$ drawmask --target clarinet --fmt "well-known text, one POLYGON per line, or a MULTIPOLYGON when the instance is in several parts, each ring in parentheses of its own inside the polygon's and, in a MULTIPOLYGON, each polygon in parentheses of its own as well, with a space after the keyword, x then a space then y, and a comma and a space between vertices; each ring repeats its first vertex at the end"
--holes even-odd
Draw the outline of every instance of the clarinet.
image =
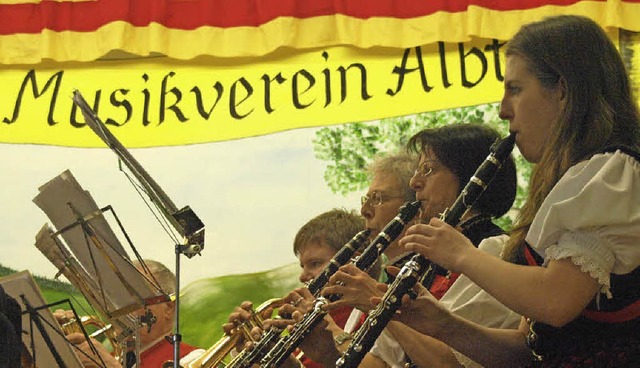
MULTIPOLYGON (((365 243, 369 238, 372 230, 366 229, 359 232, 336 253, 321 273, 316 276, 307 286, 310 292, 316 297, 327 283, 330 277, 343 265, 352 259, 354 255, 365 243)), ((248 368, 262 358, 268 349, 280 336, 282 330, 277 328, 271 328, 265 332, 257 342, 251 351, 244 350, 233 359, 226 367, 237 367, 248 368)))
MULTIPOLYGON (((407 294, 411 296, 413 287, 424 279, 434 277, 436 273, 442 271, 442 267, 431 262, 421 254, 415 254, 402 268, 387 290, 378 306, 369 313, 365 321, 355 334, 346 351, 336 363, 336 367, 345 368, 357 367, 396 312, 400 308, 403 296, 407 294)), ((453 205, 441 215, 441 219, 450 225, 456 226, 465 213, 470 209, 487 187, 513 149, 515 142, 515 135, 511 134, 504 139, 493 144, 489 155, 476 171, 455 201, 453 205)))
POLYGON ((320 292, 326 285, 329 279, 340 267, 344 265, 352 259, 354 255, 364 244, 368 240, 372 230, 366 229, 357 234, 335 254, 325 267, 323 271, 314 278, 307 286, 309 290, 314 296, 318 296, 320 292))
MULTIPOLYGON (((326 297, 320 297, 316 299, 312 310, 304 315, 300 322, 296 323, 293 329, 290 333, 279 340, 275 345, 264 357, 260 362, 260 366, 269 368, 276 367, 283 363, 287 358, 319 323, 327 313, 322 307, 330 301, 335 301, 339 299, 340 295, 330 295, 326 297)), ((385 227, 357 259, 352 262, 359 269, 365 271, 369 269, 386 249, 400 234, 411 220, 415 217, 419 210, 421 205, 420 201, 416 201, 409 203, 405 203, 400 209, 399 214, 385 226, 385 227)))

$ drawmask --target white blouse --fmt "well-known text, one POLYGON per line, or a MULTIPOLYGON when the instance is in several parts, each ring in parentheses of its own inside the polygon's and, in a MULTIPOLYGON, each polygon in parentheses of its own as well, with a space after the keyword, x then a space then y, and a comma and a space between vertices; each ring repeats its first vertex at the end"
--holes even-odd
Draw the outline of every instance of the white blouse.
MULTIPOLYGON (((505 306, 473 282, 465 275, 462 273, 440 300, 441 305, 456 315, 484 326, 495 328, 509 329, 513 329, 517 328, 520 322, 521 316, 505 306)), ((508 235, 502 235, 484 239, 477 248, 497 257, 501 254, 508 239, 508 235)))
MULTIPOLYGON (((460 275, 440 300, 442 306, 457 315, 487 327, 510 329, 518 328, 521 316, 506 307, 464 275, 460 275)), ((391 368, 402 368, 406 360, 404 351, 391 334, 384 330, 371 349, 370 353, 385 361, 391 368)), ((502 252, 508 238, 507 234, 484 239, 479 245, 478 249, 498 257, 502 252)), ((453 349, 454 354, 461 365, 465 367, 482 367, 472 360, 453 349)))
POLYGON ((551 260, 569 259, 584 272, 588 272, 601 286, 600 292, 611 298, 610 285, 610 274, 627 274, 640 265, 640 163, 629 155, 618 152, 599 154, 570 168, 553 188, 538 211, 525 239, 539 255, 544 258, 544 266, 551 260))
MULTIPOLYGON (((508 308, 498 301, 492 296, 470 280, 466 275, 462 273, 440 300, 441 304, 452 313, 479 324, 487 327, 505 329, 516 329, 520 322, 521 316, 508 308)), ((485 239, 479 244, 478 249, 499 257, 502 252, 508 239, 508 235, 502 235, 485 239)), ((467 368, 478 368, 482 366, 464 355, 452 349, 453 353, 460 364, 467 368)))

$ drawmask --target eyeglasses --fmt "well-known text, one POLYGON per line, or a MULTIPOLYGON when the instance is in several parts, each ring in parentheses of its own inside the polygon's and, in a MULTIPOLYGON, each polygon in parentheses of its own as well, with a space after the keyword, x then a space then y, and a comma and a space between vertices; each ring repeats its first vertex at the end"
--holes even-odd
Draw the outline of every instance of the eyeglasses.
MULTIPOLYGON (((363 206, 367 203, 373 207, 375 207, 379 206, 384 202, 383 198, 382 193, 375 191, 368 195, 363 195, 361 198, 361 205, 363 206)), ((386 199, 397 198, 402 198, 402 196, 395 195, 397 196, 385 196, 386 199)))
POLYGON ((426 177, 432 173, 433 171, 437 166, 437 161, 433 160, 426 160, 421 163, 415 171, 414 176, 422 177, 426 177))

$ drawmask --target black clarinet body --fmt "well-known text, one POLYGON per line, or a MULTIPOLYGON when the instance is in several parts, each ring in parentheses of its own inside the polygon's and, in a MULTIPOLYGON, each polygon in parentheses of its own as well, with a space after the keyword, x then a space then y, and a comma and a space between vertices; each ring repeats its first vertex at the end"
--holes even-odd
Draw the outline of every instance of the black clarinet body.
POLYGON ((254 345, 253 349, 249 351, 245 349, 240 352, 226 367, 241 368, 249 368, 259 361, 265 355, 268 350, 268 348, 277 342, 283 330, 275 327, 272 327, 264 332, 258 341, 254 345))
MULTIPOLYGON (((323 319, 327 312, 321 308, 330 301, 335 301, 339 299, 340 295, 330 295, 326 297, 318 297, 314 302, 314 308, 309 312, 305 314, 300 322, 296 323, 290 334, 281 338, 265 356, 260 362, 261 367, 277 367, 291 354, 318 324, 323 319)), ((401 207, 397 216, 392 219, 353 263, 357 267, 361 270, 366 271, 374 264, 379 257, 387 248, 400 234, 408 224, 417 214, 421 206, 420 201, 415 201, 410 203, 406 203, 401 207)))
POLYGON ((317 296, 321 290, 325 287, 329 279, 339 268, 352 260, 356 252, 360 250, 365 243, 369 238, 371 231, 366 228, 357 234, 335 254, 333 258, 330 260, 321 273, 316 276, 307 286, 310 292, 315 296, 317 296))
POLYGON ((406 202, 399 210, 399 213, 385 227, 363 251, 361 255, 356 258, 353 264, 361 270, 368 270, 377 260, 387 248, 400 234, 408 224, 417 214, 421 206, 421 201, 406 202))
POLYGON ((274 368, 280 366, 288 357, 323 319, 327 312, 321 308, 328 303, 328 299, 319 296, 314 302, 313 308, 310 312, 306 313, 302 320, 296 324, 290 334, 280 339, 276 344, 264 357, 260 362, 260 366, 266 368, 274 368))
MULTIPOLYGON (((387 290, 378 306, 369 313, 364 323, 358 330, 344 354, 336 363, 336 367, 345 368, 354 368, 358 366, 366 354, 371 348, 386 326, 400 307, 404 295, 412 295, 412 288, 424 279, 433 277, 442 267, 433 263, 420 254, 415 254, 401 269, 399 273, 387 290)), ((450 225, 456 226, 464 215, 474 204, 487 187, 513 149, 515 142, 515 135, 511 134, 503 140, 494 143, 488 156, 478 168, 470 180, 463 189, 451 207, 442 214, 441 219, 450 225)))

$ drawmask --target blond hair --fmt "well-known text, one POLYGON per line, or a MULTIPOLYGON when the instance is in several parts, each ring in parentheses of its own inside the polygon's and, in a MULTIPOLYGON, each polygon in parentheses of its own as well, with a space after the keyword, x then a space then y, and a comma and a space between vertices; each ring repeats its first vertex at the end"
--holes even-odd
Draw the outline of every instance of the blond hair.
POLYGON ((402 151, 400 152, 394 152, 377 156, 372 163, 367 166, 366 169, 369 176, 371 178, 378 174, 385 174, 395 177, 398 192, 403 196, 404 200, 410 202, 415 201, 415 191, 410 187, 409 183, 417 167, 418 159, 417 155, 407 152, 402 151))

